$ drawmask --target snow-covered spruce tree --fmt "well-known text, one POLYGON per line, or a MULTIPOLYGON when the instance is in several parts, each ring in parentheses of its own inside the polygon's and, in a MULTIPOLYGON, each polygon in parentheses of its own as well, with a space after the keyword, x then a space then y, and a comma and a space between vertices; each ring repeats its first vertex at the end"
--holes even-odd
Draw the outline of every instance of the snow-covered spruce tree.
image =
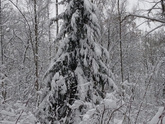
POLYGON ((89 103, 98 104, 105 95, 105 89, 108 90, 112 88, 114 84, 111 84, 111 78, 109 77, 108 70, 103 60, 108 56, 106 50, 95 42, 99 39, 100 33, 98 21, 97 16, 97 10, 95 6, 88 0, 64 0, 67 6, 65 12, 60 15, 52 20, 63 19, 63 24, 57 40, 61 42, 58 51, 54 60, 51 65, 46 74, 47 90, 44 94, 45 94, 42 102, 37 113, 38 120, 43 124, 56 124, 60 123, 65 124, 78 124, 78 121, 80 121, 82 116, 86 111, 87 107, 83 103, 87 102, 89 103))

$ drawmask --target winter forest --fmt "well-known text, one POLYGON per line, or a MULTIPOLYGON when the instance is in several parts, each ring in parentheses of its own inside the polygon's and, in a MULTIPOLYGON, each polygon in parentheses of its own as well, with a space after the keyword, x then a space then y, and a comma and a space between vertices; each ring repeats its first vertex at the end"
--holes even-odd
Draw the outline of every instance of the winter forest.
POLYGON ((165 0, 140 0, 136 2, 135 0, 0 0, 0 124, 165 124, 165 28, 165 0))

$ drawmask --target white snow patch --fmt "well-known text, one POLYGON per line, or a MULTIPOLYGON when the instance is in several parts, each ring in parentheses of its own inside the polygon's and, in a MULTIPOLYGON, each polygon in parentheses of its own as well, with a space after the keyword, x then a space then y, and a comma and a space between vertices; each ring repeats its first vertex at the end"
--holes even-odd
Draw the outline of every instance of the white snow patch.
POLYGON ((15 122, 7 121, 0 121, 0 124, 15 124, 15 122))
POLYGON ((96 43, 95 44, 95 48, 94 49, 96 53, 97 56, 100 57, 101 57, 102 53, 100 46, 96 43))
POLYGON ((115 100, 109 99, 104 99, 104 104, 106 109, 107 108, 113 109, 117 108, 117 104, 115 100))
POLYGON ((85 26, 87 30, 87 39, 89 39, 92 43, 94 41, 93 30, 92 31, 91 27, 88 27, 90 26, 86 24, 85 26))
POLYGON ((122 120, 114 119, 114 123, 117 124, 122 124, 123 121, 122 120))
POLYGON ((85 98, 87 94, 88 86, 92 83, 88 82, 87 81, 83 76, 84 76, 82 69, 79 67, 77 67, 75 71, 75 72, 78 77, 78 83, 79 81, 78 90, 80 95, 80 99, 83 100, 85 100, 85 98))
POLYGON ((136 83, 130 83, 126 80, 127 81, 124 81, 122 85, 128 87, 132 86, 136 86, 136 83))
POLYGON ((115 96, 114 97, 113 93, 107 93, 105 98, 108 99, 112 99, 116 101, 117 100, 115 96))
POLYGON ((9 32, 10 30, 10 28, 6 28, 6 31, 9 32))
POLYGON ((42 91, 37 91, 36 94, 41 95, 42 95, 42 91))
POLYGON ((20 124, 34 124, 36 121, 36 119, 34 115, 30 112, 29 112, 27 116, 26 114, 23 120, 21 120, 20 124))
POLYGON ((103 102, 105 106, 105 108, 109 108, 113 109, 117 108, 117 100, 115 96, 111 93, 107 93, 105 99, 104 98, 103 102))
POLYGON ((88 49, 84 50, 84 57, 85 55, 84 60, 84 65, 87 66, 88 65, 87 62, 86 57, 87 59, 87 50, 88 49))
POLYGON ((90 18, 94 24, 97 24, 98 23, 98 19, 96 15, 92 13, 91 14, 90 18))
POLYGON ((9 116, 16 116, 14 113, 3 110, 1 111, 0 112, 1 114, 9 116))
POLYGON ((76 22, 76 18, 80 15, 78 15, 78 9, 72 16, 71 21, 71 25, 75 33, 76 32, 77 32, 76 22))
POLYGON ((69 106, 71 107, 69 108, 76 109, 80 106, 84 104, 84 102, 80 100, 76 100, 73 105, 69 106))
POLYGON ((92 64, 94 72, 94 74, 97 74, 98 72, 99 66, 95 60, 96 59, 93 59, 92 64))
MULTIPOLYGON (((159 121, 160 118, 159 118, 162 114, 163 113, 164 107, 160 107, 157 113, 156 113, 156 115, 151 119, 151 121, 149 122, 149 124, 161 124, 160 122, 162 121, 159 121), (158 123, 159 122, 159 123, 158 123)), ((163 118, 163 123, 162 124, 165 124, 165 118, 163 118)))
POLYGON ((110 57, 108 50, 106 48, 102 47, 103 51, 103 52, 107 58, 108 59, 109 59, 109 55, 110 57))
POLYGON ((60 88, 60 93, 63 94, 65 94, 67 92, 67 88, 65 82, 65 78, 61 77, 62 78, 58 81, 57 82, 58 86, 60 86, 61 90, 60 88))
POLYGON ((88 0, 84 0, 84 7, 85 7, 87 11, 91 12, 92 8, 91 2, 88 0))
POLYGON ((117 87, 114 81, 110 78, 108 79, 109 83, 109 84, 113 85, 117 90, 117 87))
POLYGON ((57 86, 56 81, 59 80, 60 76, 58 71, 54 76, 51 83, 51 87, 54 88, 57 86))
POLYGON ((83 120, 86 121, 91 118, 91 116, 95 113, 96 109, 92 109, 88 111, 87 112, 83 117, 83 120))

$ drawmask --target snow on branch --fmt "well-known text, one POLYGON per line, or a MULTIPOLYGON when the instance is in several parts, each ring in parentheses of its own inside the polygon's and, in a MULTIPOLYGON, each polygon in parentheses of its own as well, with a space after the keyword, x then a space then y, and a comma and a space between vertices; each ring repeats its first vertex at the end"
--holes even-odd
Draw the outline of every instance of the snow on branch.
POLYGON ((135 17, 147 19, 151 21, 163 23, 165 23, 165 20, 153 18, 153 17, 146 16, 142 15, 130 14, 126 16, 120 21, 122 22, 127 18, 132 16, 135 17))
POLYGON ((64 18, 65 13, 62 13, 60 14, 56 17, 50 19, 50 23, 49 25, 50 27, 53 23, 54 22, 58 21, 59 20, 64 18))

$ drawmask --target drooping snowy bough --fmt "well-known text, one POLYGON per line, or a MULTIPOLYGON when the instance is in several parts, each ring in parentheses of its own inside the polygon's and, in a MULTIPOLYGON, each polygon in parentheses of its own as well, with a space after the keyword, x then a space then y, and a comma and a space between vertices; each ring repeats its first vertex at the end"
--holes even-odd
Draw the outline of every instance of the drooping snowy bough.
POLYGON ((51 20, 54 21, 58 19, 58 18, 63 19, 63 24, 60 32, 56 40, 59 40, 60 44, 58 51, 55 58, 47 72, 46 75, 47 91, 45 91, 43 100, 39 107, 36 115, 39 121, 43 124, 77 124, 82 120, 82 115, 86 113, 88 108, 89 107, 87 103, 91 103, 95 105, 100 103, 100 102, 105 96, 105 92, 114 89, 114 84, 109 74, 108 69, 104 61, 108 56, 107 50, 95 42, 98 41, 100 36, 100 29, 97 16, 97 10, 94 4, 87 0, 65 0, 65 4, 67 5, 65 12, 59 16, 51 20))

